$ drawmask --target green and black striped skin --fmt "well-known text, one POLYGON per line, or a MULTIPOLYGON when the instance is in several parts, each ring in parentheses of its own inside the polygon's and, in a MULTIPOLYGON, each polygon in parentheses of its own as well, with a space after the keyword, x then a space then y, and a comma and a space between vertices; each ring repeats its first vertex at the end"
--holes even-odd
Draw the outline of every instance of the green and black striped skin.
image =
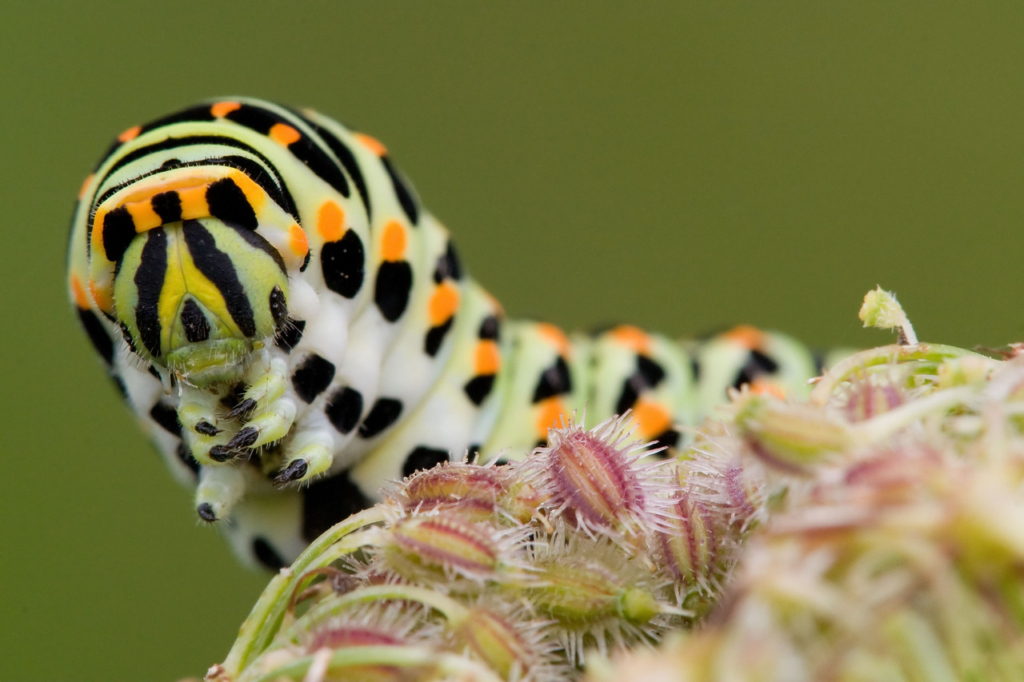
POLYGON ((425 210, 381 143, 321 115, 248 98, 207 102, 122 133, 82 186, 71 232, 68 286, 82 325, 140 423, 180 479, 196 487, 196 510, 205 521, 218 521, 241 558, 272 568, 284 566, 327 527, 376 501, 380 485, 444 461, 478 453, 484 458, 520 458, 546 439, 548 427, 584 408, 590 424, 631 409, 638 437, 673 448, 680 443, 679 424, 694 424, 733 387, 801 394, 820 367, 805 347, 781 335, 742 326, 695 345, 623 325, 595 334, 567 335, 550 323, 507 320, 499 304, 464 272, 446 228, 425 210))

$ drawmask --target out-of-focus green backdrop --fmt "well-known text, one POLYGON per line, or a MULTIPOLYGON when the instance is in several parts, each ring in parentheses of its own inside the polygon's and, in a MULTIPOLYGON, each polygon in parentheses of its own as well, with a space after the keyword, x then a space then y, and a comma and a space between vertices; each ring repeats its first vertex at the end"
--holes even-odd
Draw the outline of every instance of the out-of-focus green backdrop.
POLYGON ((699 333, 741 320, 787 330, 816 345, 884 343, 887 334, 859 330, 856 314, 863 293, 877 283, 897 291, 923 339, 993 346, 1024 338, 1024 191, 1024 7, 1009 13, 857 3, 857 7, 764 4, 688 7, 686 3, 247 3, 178 1, 162 3, 4 2, 0 5, 0 231, 0 438, 4 477, 0 505, 0 680, 170 680, 200 673, 223 656, 266 578, 239 568, 214 530, 198 526, 186 491, 172 482, 105 378, 65 304, 64 253, 69 212, 79 184, 115 133, 206 96, 248 94, 318 108, 384 140, 429 207, 458 237, 463 261, 517 315, 537 315, 572 327, 628 320, 675 334, 699 333))

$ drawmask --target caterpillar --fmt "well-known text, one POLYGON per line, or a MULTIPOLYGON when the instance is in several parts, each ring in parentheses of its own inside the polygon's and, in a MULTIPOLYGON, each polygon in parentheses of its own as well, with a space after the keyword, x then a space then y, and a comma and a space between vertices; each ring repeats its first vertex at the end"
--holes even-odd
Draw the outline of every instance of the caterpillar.
POLYGON ((446 228, 426 210, 381 143, 310 110, 299 111, 258 100, 238 98, 207 102, 122 132, 80 189, 69 240, 68 293, 82 326, 118 389, 177 478, 195 488, 195 510, 204 522, 218 522, 241 560, 273 569, 289 564, 308 543, 337 521, 374 503, 380 485, 456 457, 518 458, 545 442, 549 427, 579 411, 592 423, 630 410, 638 437, 673 450, 682 443, 679 424, 694 424, 725 398, 728 387, 799 394, 821 369, 821 359, 785 335, 741 326, 700 343, 678 341, 626 325, 571 336, 548 322, 507 319, 499 303, 465 272, 446 228))

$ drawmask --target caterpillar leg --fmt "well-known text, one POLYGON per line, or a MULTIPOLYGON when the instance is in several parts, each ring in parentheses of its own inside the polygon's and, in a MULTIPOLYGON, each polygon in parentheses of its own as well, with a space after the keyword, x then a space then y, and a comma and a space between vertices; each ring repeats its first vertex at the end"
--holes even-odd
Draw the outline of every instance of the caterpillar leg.
POLYGON ((327 471, 332 465, 334 458, 333 438, 326 429, 314 429, 296 435, 292 442, 288 445, 284 464, 274 480, 277 485, 281 485, 292 482, 306 482, 327 471))
POLYGON ((182 435, 195 460, 206 466, 215 466, 230 459, 231 455, 226 453, 226 447, 237 431, 237 424, 227 419, 217 417, 222 410, 221 401, 226 390, 215 391, 204 390, 189 386, 183 386, 181 392, 177 413, 183 430, 182 435))
POLYGON ((226 517, 232 509, 242 498, 246 488, 245 475, 241 467, 225 465, 226 466, 205 466, 200 471, 199 484, 196 491, 195 504, 197 513, 202 520, 211 523, 226 517))
POLYGON ((228 419, 242 418, 246 420, 225 444, 211 449, 210 454, 213 459, 221 461, 243 455, 248 449, 257 448, 280 440, 288 434, 294 423, 297 407, 293 398, 286 394, 288 383, 288 370, 286 361, 281 358, 270 359, 265 355, 262 362, 254 362, 247 371, 245 379, 248 387, 241 400, 228 415, 228 419))

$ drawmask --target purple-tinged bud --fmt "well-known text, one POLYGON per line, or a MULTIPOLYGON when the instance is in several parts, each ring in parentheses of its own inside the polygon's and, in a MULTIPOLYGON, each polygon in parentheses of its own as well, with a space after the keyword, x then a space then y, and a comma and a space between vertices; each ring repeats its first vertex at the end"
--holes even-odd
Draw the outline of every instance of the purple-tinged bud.
POLYGON ((706 589, 710 586, 712 569, 717 553, 716 535, 710 512, 705 504, 688 493, 684 495, 674 504, 666 518, 668 528, 655 534, 655 548, 660 559, 659 564, 675 583, 688 589, 699 588, 706 589))
POLYGON ((408 512, 426 512, 439 509, 450 510, 465 518, 483 520, 491 518, 497 509, 499 498, 505 495, 509 474, 505 469, 464 463, 452 463, 417 472, 409 477, 399 489, 403 507, 408 512))
POLYGON ((455 635, 463 642, 468 645, 473 652, 503 679, 519 679, 529 672, 535 665, 542 662, 541 653, 532 650, 537 646, 536 642, 528 642, 510 621, 486 609, 478 607, 470 610, 465 620, 455 628, 455 635))
POLYGON ((847 420, 854 423, 868 420, 878 415, 889 411, 905 403, 908 399, 903 389, 897 386, 896 382, 887 377, 871 376, 853 380, 845 390, 846 400, 844 407, 844 413, 847 420))
POLYGON ((803 472, 808 465, 814 465, 830 454, 841 452, 852 446, 853 440, 849 425, 840 420, 833 418, 824 411, 804 405, 789 405, 757 395, 746 395, 737 400, 735 422, 754 454, 772 467, 793 472, 803 472))
MULTIPOLYGON (((404 559, 417 567, 454 572, 468 577, 485 578, 494 574, 499 564, 500 549, 498 540, 484 526, 472 523, 454 514, 443 513, 438 515, 412 517, 399 520, 391 530, 391 546, 404 559)), ((395 565, 396 570, 402 572, 400 565, 395 565)))

